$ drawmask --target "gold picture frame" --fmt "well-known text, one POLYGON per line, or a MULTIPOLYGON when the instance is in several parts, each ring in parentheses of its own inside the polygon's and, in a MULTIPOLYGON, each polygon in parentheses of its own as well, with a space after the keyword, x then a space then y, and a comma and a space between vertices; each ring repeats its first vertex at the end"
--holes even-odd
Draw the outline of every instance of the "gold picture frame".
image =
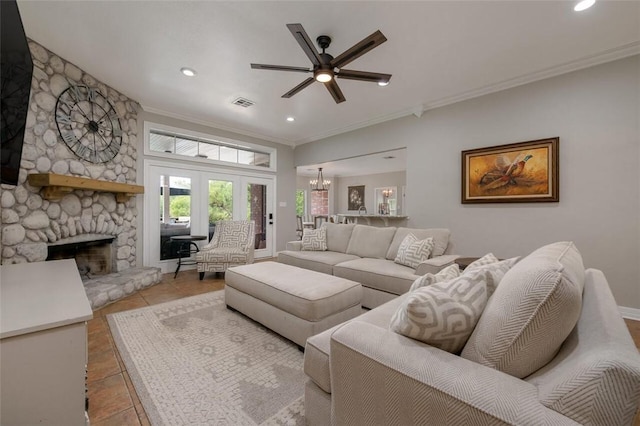
POLYGON ((559 137, 550 138, 462 151, 462 204, 472 203, 559 202, 559 137))

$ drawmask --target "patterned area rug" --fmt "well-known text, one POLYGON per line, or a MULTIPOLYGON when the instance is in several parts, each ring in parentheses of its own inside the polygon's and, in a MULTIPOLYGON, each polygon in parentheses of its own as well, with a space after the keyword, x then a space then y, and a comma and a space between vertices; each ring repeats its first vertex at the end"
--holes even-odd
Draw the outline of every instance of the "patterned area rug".
POLYGON ((112 314, 107 317, 117 346, 150 422, 154 425, 216 424, 235 425, 304 425, 303 395, 306 377, 303 371, 303 355, 294 344, 238 313, 225 308, 223 290, 143 308, 112 314))

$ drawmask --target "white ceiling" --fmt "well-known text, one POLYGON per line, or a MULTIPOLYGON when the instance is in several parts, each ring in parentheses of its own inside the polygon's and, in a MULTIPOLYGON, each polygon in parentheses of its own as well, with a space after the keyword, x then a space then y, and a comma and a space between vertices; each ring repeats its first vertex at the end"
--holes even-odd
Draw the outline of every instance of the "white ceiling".
POLYGON ((464 99, 640 52, 640 1, 598 1, 594 7, 582 13, 573 12, 573 1, 438 1, 408 2, 386 1, 294 1, 272 2, 240 1, 18 1, 27 35, 109 85, 141 103, 146 110, 292 145, 308 142, 368 125, 464 99), (288 100, 280 96, 305 79, 307 74, 250 69, 250 62, 307 67, 310 62, 286 27, 287 23, 302 23, 312 40, 322 33, 334 38, 328 50, 334 57, 379 28, 389 40, 348 65, 350 69, 394 74, 388 87, 359 81, 338 80, 347 101, 337 105, 321 83, 315 83, 288 100), (248 109, 230 103, 239 96, 256 102, 248 109), (197 70, 197 77, 187 78, 178 71, 185 66, 197 70), (290 124, 284 119, 293 115, 297 120, 290 124))

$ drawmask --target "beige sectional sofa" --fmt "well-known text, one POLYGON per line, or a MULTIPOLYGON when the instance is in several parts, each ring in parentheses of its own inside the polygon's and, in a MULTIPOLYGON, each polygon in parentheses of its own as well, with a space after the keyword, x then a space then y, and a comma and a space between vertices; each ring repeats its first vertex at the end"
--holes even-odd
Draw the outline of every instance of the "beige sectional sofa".
POLYGON ((328 251, 303 251, 301 241, 287 242, 287 250, 278 254, 278 262, 332 275, 361 283, 363 287, 363 295, 362 306, 372 309, 407 292, 417 278, 427 273, 435 273, 454 262, 458 256, 452 254, 452 245, 449 240, 450 234, 449 229, 420 229, 387 227, 383 228, 363 225, 325 223, 327 245, 328 251), (414 268, 394 263, 400 244, 410 232, 420 239, 433 238, 435 245, 430 258, 414 268))
POLYGON ((393 332, 389 327, 392 316, 412 293, 403 295, 354 319, 308 338, 303 367, 309 378, 305 391, 305 417, 308 425, 348 424, 353 425, 390 424, 459 425, 465 424, 558 425, 594 424, 603 425, 632 424, 640 398, 640 356, 621 317, 603 272, 593 269, 584 269, 580 255, 571 243, 557 243, 542 248, 518 262, 502 278, 461 354, 453 354, 393 332), (504 364, 515 362, 530 370, 519 374, 506 374, 504 364), (542 351, 550 357, 539 366, 531 366, 542 351), (553 346, 559 328, 565 327, 567 334, 553 346), (549 283, 547 292, 538 291, 544 279, 549 283), (566 300, 573 300, 573 309, 566 309, 566 300), (485 352, 479 357, 474 352, 485 352))

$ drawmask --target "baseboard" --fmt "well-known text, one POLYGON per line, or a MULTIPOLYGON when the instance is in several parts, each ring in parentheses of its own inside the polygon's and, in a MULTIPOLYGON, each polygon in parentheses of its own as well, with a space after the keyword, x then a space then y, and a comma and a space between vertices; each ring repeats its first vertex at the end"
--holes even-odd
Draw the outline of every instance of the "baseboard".
POLYGON ((625 318, 633 320, 640 321, 640 309, 618 306, 619 310, 624 319, 625 318))

